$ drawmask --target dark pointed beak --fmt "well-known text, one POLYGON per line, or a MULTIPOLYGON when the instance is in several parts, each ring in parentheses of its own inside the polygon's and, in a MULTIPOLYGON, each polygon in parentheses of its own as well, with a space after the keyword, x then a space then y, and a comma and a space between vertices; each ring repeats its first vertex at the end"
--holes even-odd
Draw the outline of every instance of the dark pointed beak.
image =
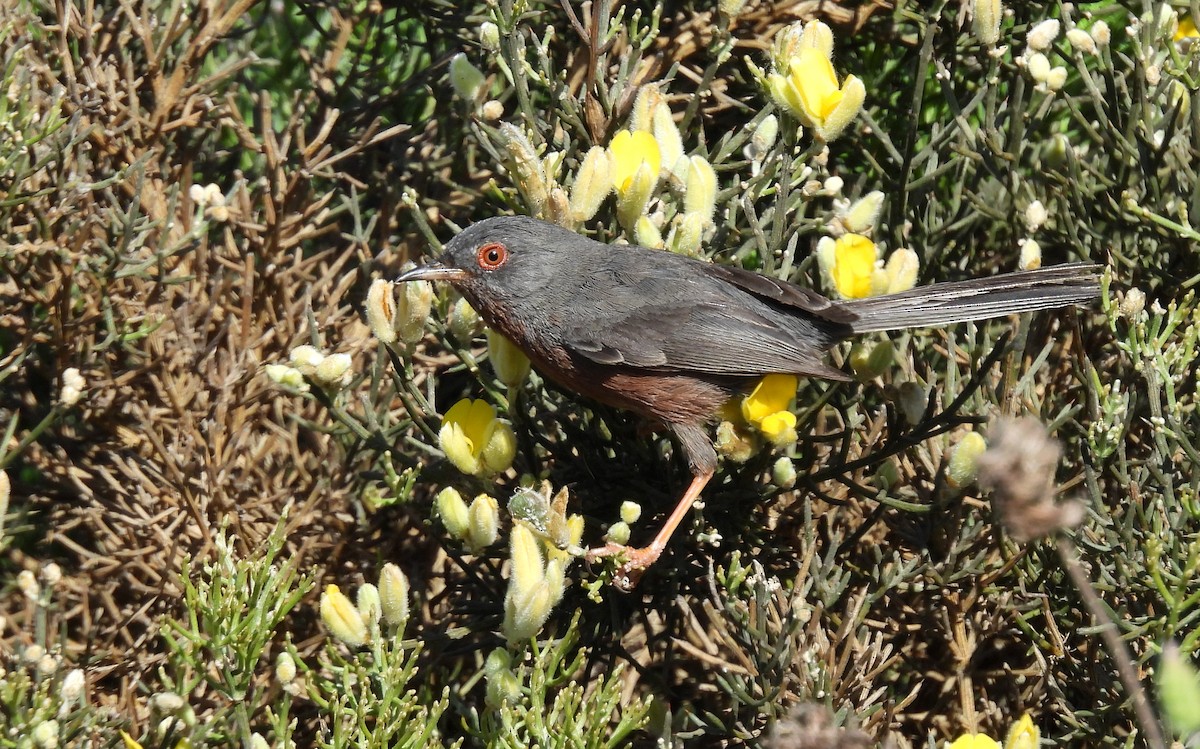
POLYGON ((464 270, 447 266, 437 260, 410 270, 396 279, 397 283, 422 280, 429 281, 446 281, 450 282, 466 280, 469 276, 464 270))

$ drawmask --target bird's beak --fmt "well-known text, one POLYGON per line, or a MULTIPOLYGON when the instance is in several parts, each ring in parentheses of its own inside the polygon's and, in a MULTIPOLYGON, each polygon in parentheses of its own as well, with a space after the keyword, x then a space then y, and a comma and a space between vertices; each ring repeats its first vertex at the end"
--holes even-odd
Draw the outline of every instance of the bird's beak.
POLYGON ((445 265, 437 260, 424 265, 414 268, 406 272, 396 279, 397 283, 422 280, 427 281, 447 281, 451 282, 467 280, 468 274, 463 270, 445 265))

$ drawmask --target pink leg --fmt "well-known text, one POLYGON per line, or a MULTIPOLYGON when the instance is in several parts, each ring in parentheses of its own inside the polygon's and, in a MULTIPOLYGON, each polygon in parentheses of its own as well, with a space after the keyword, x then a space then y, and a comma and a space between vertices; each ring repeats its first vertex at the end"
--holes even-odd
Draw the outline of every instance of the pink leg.
POLYGON ((625 554, 625 560, 618 569, 613 583, 624 590, 631 590, 637 585, 643 572, 653 564, 661 555, 673 533, 684 519, 703 489, 713 476, 713 470, 695 474, 691 483, 658 533, 648 547, 636 548, 610 543, 603 547, 589 550, 587 557, 588 561, 617 554, 625 554))

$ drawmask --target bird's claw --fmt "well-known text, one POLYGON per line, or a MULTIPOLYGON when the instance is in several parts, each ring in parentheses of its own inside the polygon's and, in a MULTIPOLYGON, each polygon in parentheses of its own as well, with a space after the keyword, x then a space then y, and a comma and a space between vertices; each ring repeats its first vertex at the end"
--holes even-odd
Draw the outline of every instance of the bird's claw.
POLYGON ((611 580, 618 589, 628 592, 636 588, 643 574, 660 557, 661 551, 653 547, 635 548, 610 542, 604 546, 588 550, 585 558, 590 562, 604 558, 617 556, 622 557, 611 580))

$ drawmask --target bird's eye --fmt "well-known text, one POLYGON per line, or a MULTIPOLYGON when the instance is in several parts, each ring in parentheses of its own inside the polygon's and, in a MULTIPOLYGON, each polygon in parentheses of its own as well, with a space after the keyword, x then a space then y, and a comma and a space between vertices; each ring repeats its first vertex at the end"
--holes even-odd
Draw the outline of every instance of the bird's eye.
POLYGON ((502 244, 498 242, 491 242, 480 247, 477 253, 477 262, 480 268, 484 270, 496 270, 502 266, 507 262, 509 255, 507 248, 502 244))

